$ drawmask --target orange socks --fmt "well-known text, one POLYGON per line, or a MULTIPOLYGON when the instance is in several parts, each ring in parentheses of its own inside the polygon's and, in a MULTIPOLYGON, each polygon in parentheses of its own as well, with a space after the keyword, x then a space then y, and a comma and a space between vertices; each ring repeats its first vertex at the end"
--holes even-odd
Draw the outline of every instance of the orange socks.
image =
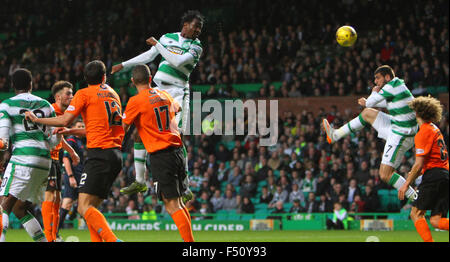
POLYGON ((54 240, 53 237, 52 231, 53 219, 53 202, 47 201, 43 201, 45 202, 42 202, 41 212, 43 221, 44 231, 46 237, 48 242, 52 242, 54 240))
POLYGON ((184 209, 180 209, 171 215, 177 227, 184 242, 194 242, 194 240, 191 225, 190 220, 186 214, 184 209))
POLYGON ((438 228, 442 230, 447 230, 448 232, 449 228, 449 218, 441 218, 438 225, 438 228))
POLYGON ((88 225, 88 228, 90 232, 91 242, 103 242, 103 239, 101 237, 97 232, 92 226, 88 225))
MULTIPOLYGON (((417 231, 425 243, 426 242, 434 242, 432 237, 431 232, 425 218, 420 218, 422 219, 418 219, 415 223, 415 226, 417 231)), ((448 224, 447 225, 448 227, 448 224)))
POLYGON ((188 210, 185 206, 183 206, 183 210, 188 218, 189 219, 189 223, 191 223, 191 218, 190 214, 188 210))
POLYGON ((59 214, 60 202, 54 202, 52 208, 53 215, 52 216, 52 229, 51 227, 52 234, 52 238, 56 241, 59 224, 59 214))
POLYGON ((92 207, 90 207, 86 212, 84 216, 85 219, 91 233, 91 240, 98 240, 98 238, 96 234, 102 239, 107 242, 117 242, 117 238, 112 231, 109 226, 105 218, 96 208, 92 207))

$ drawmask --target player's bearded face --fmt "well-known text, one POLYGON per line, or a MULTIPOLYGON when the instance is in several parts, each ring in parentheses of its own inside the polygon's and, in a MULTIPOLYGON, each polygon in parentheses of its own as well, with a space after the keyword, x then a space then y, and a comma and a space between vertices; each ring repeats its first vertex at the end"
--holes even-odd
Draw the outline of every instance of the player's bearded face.
POLYGON ((384 76, 379 73, 375 75, 375 81, 374 81, 377 87, 382 87, 388 82, 386 78, 386 76, 384 76))

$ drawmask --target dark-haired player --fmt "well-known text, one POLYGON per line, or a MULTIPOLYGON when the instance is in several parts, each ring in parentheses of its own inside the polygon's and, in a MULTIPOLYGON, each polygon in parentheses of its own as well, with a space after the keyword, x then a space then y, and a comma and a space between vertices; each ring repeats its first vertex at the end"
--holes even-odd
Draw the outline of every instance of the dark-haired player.
MULTIPOLYGON (((59 154, 61 149, 62 148, 67 151, 75 165, 77 165, 79 161, 79 157, 75 151, 66 141, 62 136, 60 143, 51 151, 52 165, 50 171, 48 183, 41 209, 44 231, 48 242, 60 241, 57 235, 59 224, 59 212, 61 201, 62 180, 60 158, 59 154)), ((52 86, 51 90, 56 102, 52 104, 53 107, 57 116, 62 115, 69 105, 73 97, 73 85, 67 81, 58 81, 52 86)))
POLYGON ((24 113, 30 111, 41 117, 48 117, 55 116, 54 110, 48 101, 31 94, 32 86, 32 76, 30 70, 19 68, 12 74, 12 82, 16 95, 0 103, 0 164, 3 165, 3 152, 11 147, 12 153, 0 187, 0 231, 0 242, 4 242, 6 237, 9 224, 9 215, 12 211, 20 221, 27 232, 34 241, 47 242, 43 231, 39 223, 33 215, 27 211, 30 203, 39 204, 45 191, 51 165, 50 150, 60 142, 61 135, 52 136, 53 129, 45 125, 36 124, 25 119, 24 113))
POLYGON ((88 87, 77 91, 65 113, 61 116, 50 118, 38 118, 33 113, 27 112, 25 116, 33 122, 53 126, 69 126, 80 113, 84 121, 87 144, 87 159, 79 185, 78 208, 78 213, 83 216, 91 234, 91 241, 96 242, 114 242, 119 241, 110 228, 104 216, 97 208, 108 195, 112 184, 122 168, 122 157, 121 148, 124 132, 122 125, 122 108, 119 96, 112 88, 105 84, 106 80, 106 68, 103 62, 95 60, 85 65, 84 74, 88 87))
MULTIPOLYGON (((398 78, 391 67, 386 64, 377 68, 374 73, 375 85, 369 98, 359 98, 358 103, 365 108, 358 116, 338 129, 333 129, 325 118, 322 124, 327 136, 327 139, 330 144, 335 142, 351 133, 356 132, 362 129, 366 126, 371 125, 378 133, 378 137, 386 141, 379 170, 380 178, 384 181, 398 190, 405 182, 405 178, 395 172, 400 165, 404 154, 414 146, 414 137, 418 129, 415 112, 408 106, 408 102, 415 99, 405 84, 404 80, 398 78), (371 107, 386 107, 390 114, 387 114, 371 107)), ((417 194, 413 188, 409 187, 406 193, 406 197, 412 200, 417 198, 417 194)))
MULTIPOLYGON (((204 19, 200 12, 191 10, 186 12, 182 17, 181 22, 182 27, 181 32, 169 33, 162 35, 158 42, 153 36, 145 41, 153 47, 149 50, 129 60, 112 67, 112 74, 125 68, 129 68, 136 65, 149 63, 159 55, 163 56, 153 80, 161 90, 168 92, 181 107, 181 112, 176 114, 176 121, 181 134, 186 134, 186 131, 189 114, 189 76, 197 64, 203 51, 203 48, 198 38, 201 33, 203 27, 204 19)), ((135 143, 134 152, 136 176, 136 181, 128 187, 120 191, 126 194, 130 194, 138 192, 145 192, 147 189, 144 178, 145 168, 145 158, 146 152, 142 142, 135 143)), ((183 202, 192 198, 192 192, 187 188, 183 202)), ((187 153, 185 148, 183 147, 185 158, 187 158, 187 153)), ((188 177, 186 176, 185 184, 188 184, 188 177)))
POLYGON ((431 210, 430 222, 433 227, 449 231, 449 219, 446 217, 449 210, 449 172, 448 153, 443 136, 439 129, 434 123, 438 123, 441 119, 442 113, 442 107, 439 101, 432 97, 417 97, 408 104, 416 113, 417 117, 417 121, 420 128, 415 137, 416 159, 404 185, 399 189, 398 196, 400 200, 403 200, 408 187, 411 184, 422 174, 422 180, 418 188, 418 198, 413 202, 410 215, 418 233, 425 242, 433 242, 431 232, 425 219, 426 210, 431 210))

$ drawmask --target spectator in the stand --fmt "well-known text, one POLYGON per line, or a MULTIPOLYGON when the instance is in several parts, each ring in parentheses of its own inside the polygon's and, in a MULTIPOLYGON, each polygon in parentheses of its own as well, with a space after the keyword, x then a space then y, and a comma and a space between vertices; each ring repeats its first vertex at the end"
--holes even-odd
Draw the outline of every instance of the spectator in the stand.
POLYGON ((313 192, 309 192, 311 193, 308 193, 308 197, 305 202, 305 208, 307 213, 313 213, 318 211, 315 208, 317 207, 316 198, 315 194, 313 192))
POLYGON ((299 186, 297 184, 293 183, 292 186, 292 190, 289 195, 289 202, 293 203, 295 200, 299 200, 302 204, 305 202, 305 199, 303 191, 299 189, 299 186))
POLYGON ((268 186, 263 186, 261 190, 261 193, 259 201, 260 203, 264 203, 268 204, 272 201, 273 197, 273 196, 269 191, 267 187, 268 186))
POLYGON ((305 173, 305 178, 301 181, 300 188, 302 191, 306 193, 311 192, 315 192, 316 190, 316 185, 317 181, 313 176, 312 172, 310 170, 306 170, 305 173))
POLYGON ((365 203, 364 207, 366 212, 377 212, 379 208, 379 204, 380 206, 378 195, 373 191, 371 186, 367 186, 366 185, 364 194, 362 195, 362 199, 365 203))
POLYGON ((228 183, 231 184, 236 187, 236 186, 240 186, 240 185, 242 178, 241 169, 237 166, 236 166, 231 173, 228 178, 228 183))
POLYGON ((225 197, 222 210, 233 210, 237 208, 238 206, 238 202, 237 204, 236 198, 233 194, 231 190, 227 190, 225 193, 225 197))
POLYGON ((306 211, 304 207, 301 204, 299 199, 295 199, 293 202, 293 204, 289 211, 289 213, 302 213, 306 211))
POLYGON ((352 180, 351 178, 349 185, 346 190, 345 193, 347 197, 347 202, 351 203, 354 201, 354 197, 357 195, 361 195, 361 191, 359 187, 358 186, 357 181, 354 177, 352 180))
POLYGON ((241 186, 240 191, 240 195, 243 197, 247 197, 251 198, 255 196, 257 191, 257 186, 255 182, 254 183, 253 178, 251 175, 247 175, 244 182, 241 186))
POLYGON ((276 188, 276 192, 275 192, 271 201, 268 206, 269 208, 273 208, 276 206, 277 202, 280 202, 285 203, 288 198, 288 192, 285 190, 279 185, 277 185, 276 188))
POLYGON ((332 206, 332 202, 327 198, 325 194, 321 194, 323 195, 320 195, 320 200, 316 202, 316 206, 315 211, 323 213, 332 212, 333 207, 332 206))
POLYGON ((220 189, 216 189, 213 196, 210 199, 211 205, 212 203, 212 208, 213 212, 217 212, 217 211, 222 209, 224 204, 224 199, 221 193, 220 189))
POLYGON ((252 214, 255 212, 255 208, 254 205, 249 197, 243 197, 241 209, 241 213, 252 214))

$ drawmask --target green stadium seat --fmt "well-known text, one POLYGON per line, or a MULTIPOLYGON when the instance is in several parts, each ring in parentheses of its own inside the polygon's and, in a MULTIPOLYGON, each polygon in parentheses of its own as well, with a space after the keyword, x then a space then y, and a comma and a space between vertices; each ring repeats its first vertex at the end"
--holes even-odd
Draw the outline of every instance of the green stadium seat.
POLYGON ((293 204, 294 203, 289 202, 288 203, 284 203, 284 205, 283 206, 285 211, 288 212, 290 212, 288 211, 292 208, 293 204))
POLYGON ((256 209, 258 210, 262 210, 260 209, 267 210, 268 208, 268 204, 264 203, 259 203, 255 205, 255 211, 256 209))
POLYGON ((218 220, 227 220, 228 218, 228 211, 226 210, 218 210, 216 213, 216 217, 214 217, 218 220))
POLYGON ((241 214, 241 220, 250 220, 254 218, 254 214, 241 214))

